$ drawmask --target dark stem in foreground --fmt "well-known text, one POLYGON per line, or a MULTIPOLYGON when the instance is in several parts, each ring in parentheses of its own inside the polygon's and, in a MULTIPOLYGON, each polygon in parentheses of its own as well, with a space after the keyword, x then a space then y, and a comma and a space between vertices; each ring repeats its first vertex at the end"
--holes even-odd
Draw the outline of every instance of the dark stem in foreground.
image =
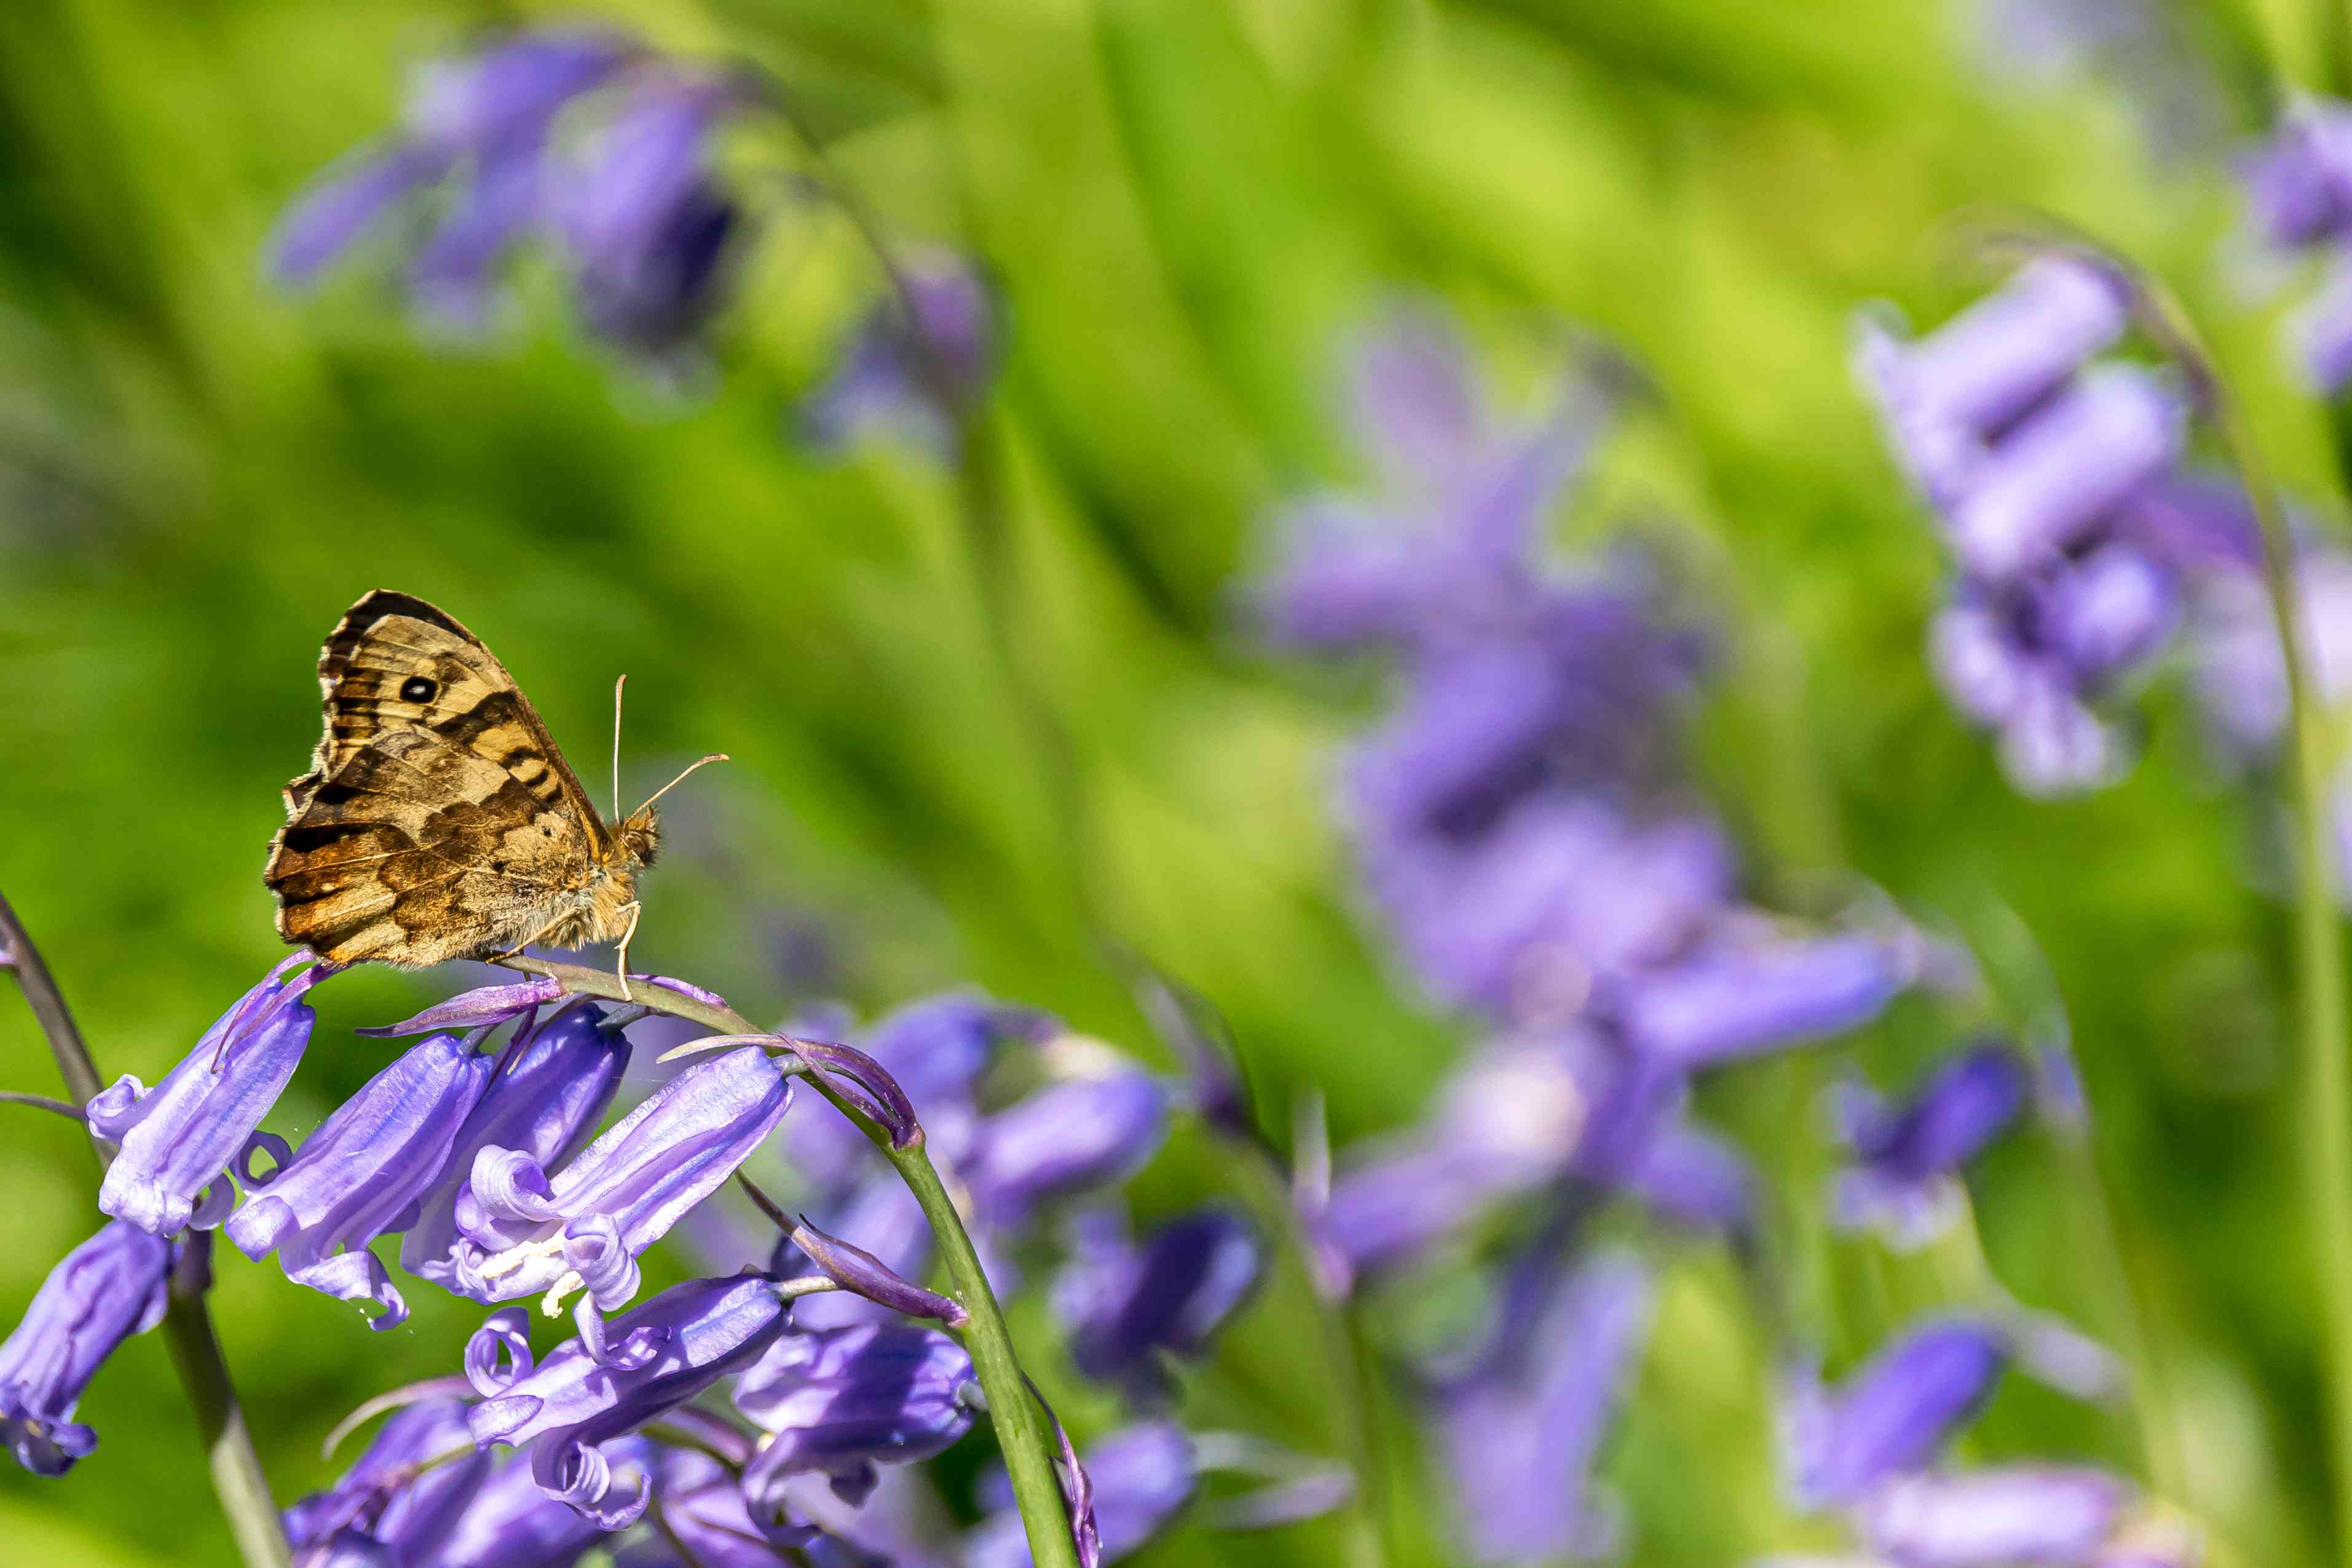
MULTIPOLYGON (((965 1227, 918 1128, 902 1147, 862 1113, 818 1070, 804 1072, 805 1081, 869 1137, 916 1197, 934 1236, 956 1298, 970 1315, 961 1333, 989 1405, 1036 1568, 1078 1568, 1075 1540, 1055 1468, 1057 1447, 1031 1396, 1003 1314, 965 1227)), ((516 955, 491 960, 504 967, 554 979, 569 993, 629 1001, 730 1035, 769 1035, 731 1009, 652 984, 625 987, 620 977, 607 970, 516 955)))
MULTIPOLYGON (((204 1297, 210 1281, 210 1233, 191 1230, 184 1239, 171 1281, 161 1331, 194 1415, 218 1499, 247 1568, 290 1568, 291 1554, 267 1479, 250 1435, 204 1297)), ((83 1105, 105 1086, 74 1019, 41 956, 5 896, 0 896, 0 942, 5 942, 11 967, 43 1031, 68 1090, 83 1105)), ((112 1158, 104 1145, 94 1138, 90 1144, 102 1169, 112 1158)))

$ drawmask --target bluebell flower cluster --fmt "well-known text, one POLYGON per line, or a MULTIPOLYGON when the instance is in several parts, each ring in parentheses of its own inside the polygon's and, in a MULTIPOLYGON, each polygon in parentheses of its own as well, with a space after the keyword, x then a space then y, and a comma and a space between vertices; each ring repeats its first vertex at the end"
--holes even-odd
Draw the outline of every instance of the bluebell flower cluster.
MULTIPOLYGON (((1884 310, 1862 318, 1857 363, 1898 459, 1939 518, 1958 577, 1929 632, 1930 663, 1953 706, 1998 735, 2003 769, 2021 791, 2051 796, 2110 784, 2129 767, 2132 700, 2168 651, 2178 648, 2217 759, 2236 771, 2274 768, 2289 726, 2286 687, 2254 516, 2237 486, 2182 463, 2189 408, 2183 392, 2159 371, 2099 356, 2128 329, 2131 285, 2103 261, 2053 253, 2029 263, 1997 291, 1928 335, 1907 341, 1884 310)), ((2249 179, 2264 232, 2315 243, 2338 232, 2339 211, 2352 211, 2352 168, 2336 144, 2352 145, 2352 117, 2307 104, 2291 115, 2249 179)), ((2294 571, 2318 696, 2333 707, 2352 689, 2352 560, 2308 529, 2298 529, 2294 571)), ((2352 770, 2336 783, 2339 856, 2352 844, 2352 770)))
MULTIPOLYGON (((1595 1469, 1642 1354, 1654 1287, 1639 1252, 1590 1241, 1603 1206, 1729 1243, 1743 1261, 1763 1247, 1757 1184, 1739 1151, 1690 1114, 1694 1082, 1759 1056, 1836 1038, 1874 1019, 1906 988, 1972 985, 1969 960, 1882 912, 1823 929, 1746 903, 1730 834, 1677 765, 1676 734, 1706 673, 1706 639, 1669 614, 1655 576, 1620 559, 1578 575, 1546 545, 1547 515, 1594 434, 1601 405, 1580 386, 1519 421, 1494 412, 1460 341, 1427 315, 1400 319, 1365 345, 1353 388, 1360 438, 1381 455, 1384 488, 1371 503, 1318 501, 1299 510, 1262 605, 1273 633, 1294 645, 1388 653, 1403 691, 1396 710, 1349 758, 1341 794, 1374 909, 1418 980, 1486 1034, 1420 1123, 1345 1153, 1328 1182, 1300 1181, 1324 1289, 1337 1298, 1437 1273, 1484 1281, 1487 1293, 1471 1331, 1416 1366, 1466 1561, 1528 1564, 1623 1552, 1628 1530, 1595 1469)), ((1936 1505, 1934 1488, 2016 1485, 2019 1512, 1984 1539, 2033 1544, 2070 1528, 2101 1550, 2125 1526, 2127 1487, 2108 1475, 2039 1469, 2050 1497, 2037 1501, 2021 1471, 1943 1472, 1936 1461, 2013 1361, 2080 1389, 2112 1375, 2105 1353, 2056 1325, 2018 1315, 1927 1324, 1832 1393, 1810 1373, 1791 1374, 1787 1423, 1792 1500, 1801 1510, 1839 1510, 1887 1563, 1991 1564, 1966 1533, 1995 1527, 1936 1505), (2094 1530, 2080 1520, 2084 1488, 2101 1501, 2094 1530)), ((2182 412, 2155 379, 2093 384, 2021 454, 1986 445, 2123 328, 2126 298, 2095 271, 2052 268, 1964 336, 1874 347, 1923 465, 1987 575, 2040 571, 2141 480, 2107 478, 2060 506, 2029 482, 2099 430, 2140 441, 2151 478, 2169 470, 2182 412), (2040 354, 2050 380, 2029 394, 2016 386, 2015 362, 2040 354)), ((1837 1096, 1846 1162, 1824 1197, 1836 1220, 1915 1245, 1958 1211, 1962 1171, 2039 1098, 2041 1073, 2013 1047, 1986 1040, 1948 1056, 1900 1105, 1851 1084, 1837 1096)), ((2087 584, 2069 633, 2080 650, 2099 632, 2127 644, 2128 595, 2087 584)), ((2196 539, 2204 517, 2164 525, 2196 539)))
POLYGON ((2161 371, 2102 355, 2126 334, 2136 304, 2133 285, 2104 261, 2053 253, 2030 261, 1998 290, 1934 332, 1912 340, 1890 311, 1866 312, 1859 324, 1856 365, 1902 466, 1936 515, 1958 576, 1930 632, 1930 663, 1955 707, 1998 736, 2003 769, 2020 790, 2042 796, 2095 788, 2122 775, 2132 753, 2116 712, 2181 622, 2184 602, 2198 574, 2252 559, 2251 519, 2228 494, 2181 467, 2191 411, 2185 390, 2161 371))
POLYGON ((1606 1552, 1617 1536, 1611 1511, 1586 1479, 1643 1343, 1649 1285, 1637 1260, 1605 1254, 1580 1260, 1585 1218, 1612 1197, 1675 1225, 1748 1243, 1757 1221, 1753 1179, 1738 1152, 1687 1113, 1694 1079, 1748 1058, 1837 1036, 1868 1022, 1938 963, 1932 945, 1900 925, 1812 929, 1746 903, 1731 834, 1679 768, 1677 737, 1706 673, 1708 638, 1673 611, 1658 574, 1630 555, 1575 569, 1549 546, 1548 525, 1608 412, 1601 386, 1571 375, 1526 416, 1495 408, 1459 339, 1434 316, 1411 312, 1363 342, 1351 382, 1358 439, 1378 459, 1380 488, 1371 500, 1318 498, 1297 509, 1260 605, 1270 632, 1294 647, 1387 654, 1401 691, 1393 712, 1347 759, 1341 797, 1372 908, 1418 980, 1489 1033, 1421 1124, 1352 1151, 1326 1192, 1308 1195, 1324 1288, 1339 1296, 1460 1249, 1486 1216, 1510 1205, 1539 1215, 1537 1239, 1495 1268, 1495 1301, 1477 1336, 1422 1372, 1459 1497, 1464 1548, 1478 1562, 1530 1563, 1606 1552))

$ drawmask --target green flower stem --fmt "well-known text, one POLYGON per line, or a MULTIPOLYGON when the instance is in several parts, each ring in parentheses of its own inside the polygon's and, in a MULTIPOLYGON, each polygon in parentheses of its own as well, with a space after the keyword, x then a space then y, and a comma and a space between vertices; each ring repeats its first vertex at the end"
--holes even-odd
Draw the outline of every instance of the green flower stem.
POLYGON ((2277 488, 2244 415, 2185 308, 2159 281, 2141 276, 2149 327, 2196 381, 2248 494, 2262 533, 2265 581, 2277 627, 2291 708, 2286 792, 2293 814, 2294 922, 2305 1174, 2313 1249, 2317 1266, 2326 1407, 2329 1414, 2335 1513, 2339 1541, 2352 1537, 2352 1057, 2348 1057, 2346 977, 2335 895, 2329 806, 2331 755, 2321 696, 2314 683, 2296 579, 2294 546, 2277 488))
MULTIPOLYGON (((934 1235, 956 1298, 971 1316, 961 1333, 989 1405, 1036 1568, 1076 1568, 1076 1543, 1055 1468, 1058 1448, 1028 1391, 1004 1319, 965 1227, 919 1131, 905 1147, 894 1146, 887 1132, 875 1126, 820 1072, 808 1072, 804 1081, 864 1131, 890 1162, 917 1199, 934 1235)), ((764 1033, 734 1010, 655 985, 627 986, 612 971, 518 956, 494 960, 511 970, 551 977, 572 993, 625 1000, 729 1034, 764 1033)))
MULTIPOLYGON (((188 1233, 170 1282, 161 1332, 196 1420, 220 1504, 247 1568, 290 1568, 291 1551, 205 1301, 209 1281, 210 1233, 188 1233)), ((0 939, 22 992, 38 1021, 73 1101, 84 1105, 100 1092, 104 1082, 46 964, 5 896, 0 896, 0 939)), ((112 1157, 101 1143, 91 1141, 102 1168, 112 1157)))

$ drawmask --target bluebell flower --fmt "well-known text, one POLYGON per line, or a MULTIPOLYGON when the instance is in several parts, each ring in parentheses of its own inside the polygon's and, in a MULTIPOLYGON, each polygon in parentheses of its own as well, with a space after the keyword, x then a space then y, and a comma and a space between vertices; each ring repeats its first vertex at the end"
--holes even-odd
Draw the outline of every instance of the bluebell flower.
POLYGON ((840 363, 801 406, 801 426, 807 441, 821 449, 841 449, 873 433, 894 434, 941 455, 953 451, 961 413, 982 392, 994 369, 996 306, 986 282, 968 262, 945 249, 929 248, 908 253, 894 262, 895 289, 860 325, 840 363))
POLYGON ((71 1251, 50 1271, 20 1323, 0 1345, 0 1435, 19 1464, 36 1475, 60 1476, 97 1446, 96 1433, 72 1419, 82 1394, 103 1363, 125 1339, 153 1327, 165 1311, 173 1246, 144 1229, 117 1218, 71 1251))
POLYGON ((1626 1255, 1604 1254, 1584 1263, 1528 1315, 1524 1302, 1512 1302, 1520 1313, 1493 1325, 1493 1344, 1470 1375, 1438 1385, 1434 1416, 1454 1490, 1458 1531, 1469 1558, 1479 1563, 1531 1563, 1606 1553, 1619 1532, 1611 1509, 1595 1489, 1591 1471, 1646 1335, 1652 1290, 1646 1270, 1626 1255))
POLYGON ((974 1416, 977 1384, 970 1357, 954 1340, 936 1330, 911 1325, 869 1323, 826 1331, 794 1331, 776 1339, 738 1381, 733 1396, 735 1407, 770 1436, 744 1470, 743 1486, 755 1515, 771 1516, 783 1505, 782 1483, 796 1474, 824 1474, 843 1499, 856 1503, 873 1490, 879 1465, 919 1462, 945 1450, 968 1432, 974 1416))
POLYGON ((1054 1285, 1054 1304, 1070 1337, 1072 1359, 1081 1372, 1147 1401, 1166 1392, 1165 1357, 1201 1355, 1217 1329, 1244 1303, 1258 1280, 1263 1261, 1258 1233, 1244 1217, 1225 1207, 1205 1207, 1179 1216, 1158 1228, 1139 1246, 1128 1240, 1122 1221, 1104 1211, 1080 1216, 1072 1259, 1054 1285))
POLYGON ((544 1293, 551 1314, 570 1291, 585 1291, 574 1318, 593 1352, 604 1354, 599 1311, 614 1311, 635 1296, 640 1277, 636 1258, 688 1211, 719 1187, 775 1128, 791 1103, 791 1085, 773 1055, 747 1046, 687 1067, 552 1175, 529 1150, 486 1146, 475 1157, 469 1188, 456 1202, 461 1240, 455 1263, 465 1294, 498 1301, 544 1293))
POLYGON ((753 1363, 788 1325, 788 1305, 769 1280, 750 1273, 731 1279, 695 1281, 668 1289, 616 1318, 609 1327, 611 1345, 627 1353, 614 1357, 574 1337, 534 1365, 517 1310, 496 1312, 467 1346, 467 1372, 485 1401, 468 1412, 468 1428, 478 1448, 502 1442, 530 1450, 530 1475, 541 1490, 580 1511, 605 1529, 619 1529, 643 1513, 651 1481, 640 1474, 630 1496, 615 1503, 614 1469, 598 1445, 626 1435, 753 1363), (509 1369, 498 1364, 501 1349, 513 1359, 509 1369))
POLYGON ((2111 1473, 2088 1468, 2035 1465, 1910 1475, 1891 1480, 1864 1498, 1854 1510, 1859 1531, 1872 1552, 1899 1568, 2005 1568, 2016 1564, 2051 1564, 2084 1568, 2108 1563, 2102 1551, 2119 1531, 2133 1489, 2111 1473))
POLYGON ((471 1201, 472 1167, 479 1152, 494 1147, 526 1155, 543 1169, 561 1168, 587 1142, 617 1089, 632 1053, 626 1037, 595 1003, 572 1002, 538 1027, 520 1030, 502 1052, 494 1077, 455 1135, 442 1175, 422 1199, 403 1239, 402 1268, 455 1291, 465 1288, 460 1264, 472 1256, 472 1243, 459 1231, 458 1206, 471 1201))
POLYGON ((1945 1228, 1954 1207, 1954 1179, 1961 1168, 2019 1118, 2032 1093, 2032 1075, 2024 1060, 2005 1045, 1992 1043, 1968 1050, 1943 1062, 1899 1109, 1888 1107, 1865 1090, 1852 1089, 1843 1098, 1841 1135, 1853 1152, 1853 1164, 1837 1177, 1831 1206, 1837 1223, 1849 1228, 1875 1227, 1904 1246, 1920 1245, 1945 1228))
POLYGON ((151 1091, 129 1074, 91 1100, 86 1111, 91 1134, 120 1145, 100 1189, 100 1209, 157 1235, 173 1237, 191 1225, 208 1229, 226 1220, 236 1197, 227 1174, 292 1076, 311 1035, 316 1015, 303 997, 311 986, 335 971, 331 965, 318 962, 289 978, 285 971, 310 956, 299 952, 281 963, 207 1030, 193 1051, 151 1091))
POLYGON ((343 1537, 346 1549, 357 1547, 353 1536, 384 1551, 390 1562, 410 1545, 435 1543, 447 1536, 498 1463, 488 1454, 477 1454, 424 1469, 425 1465, 469 1442, 464 1400, 432 1396, 397 1410, 355 1463, 326 1490, 305 1497, 283 1511, 282 1520, 289 1543, 299 1554, 343 1537))
POLYGON ((257 1261, 275 1249, 289 1279, 342 1301, 373 1301, 381 1310, 371 1322, 380 1331, 406 1320, 406 1303, 367 1244, 376 1237, 398 1231, 416 1214, 423 1196, 443 1175, 455 1139, 491 1078, 497 1063, 460 1036, 441 1033, 409 1050, 331 1114, 289 1161, 284 1141, 261 1134, 257 1140, 272 1147, 280 1168, 266 1180, 256 1180, 244 1166, 247 1201, 226 1224, 228 1239, 257 1261))
POLYGON ((1932 1464, 1954 1434, 1978 1413, 1993 1392, 2011 1358, 2010 1338, 1996 1325, 1979 1319, 1954 1317, 1929 1321, 1883 1350, 1832 1393, 1808 1368, 1796 1371, 1784 1399, 1782 1417, 1792 1491, 1801 1506, 1817 1508, 1852 1504, 1892 1478, 1932 1464))
MULTIPOLYGON (((1092 1501, 1103 1563, 1114 1562, 1139 1551, 1169 1528, 1193 1496, 1198 1479, 1191 1445, 1181 1429, 1168 1421, 1147 1421, 1118 1430, 1087 1448, 1082 1462, 1092 1487, 1092 1501)), ((1032 1560, 1021 1518, 1002 1497, 999 1507, 967 1536, 961 1552, 961 1568, 1029 1568, 1032 1560)))

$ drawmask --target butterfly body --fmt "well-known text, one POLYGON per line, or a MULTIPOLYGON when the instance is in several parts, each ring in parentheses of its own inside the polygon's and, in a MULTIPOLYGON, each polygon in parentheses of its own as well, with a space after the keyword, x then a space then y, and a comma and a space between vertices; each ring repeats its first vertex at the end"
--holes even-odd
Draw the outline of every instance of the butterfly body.
POLYGON ((379 590, 359 600, 329 637, 319 665, 327 724, 310 772, 286 786, 288 822, 274 838, 264 878, 276 898, 278 935, 338 963, 374 960, 407 967, 494 955, 539 941, 567 947, 627 936, 636 922, 635 875, 655 859, 659 828, 651 803, 614 824, 601 819, 524 695, 489 650, 446 613, 414 596, 379 590))

